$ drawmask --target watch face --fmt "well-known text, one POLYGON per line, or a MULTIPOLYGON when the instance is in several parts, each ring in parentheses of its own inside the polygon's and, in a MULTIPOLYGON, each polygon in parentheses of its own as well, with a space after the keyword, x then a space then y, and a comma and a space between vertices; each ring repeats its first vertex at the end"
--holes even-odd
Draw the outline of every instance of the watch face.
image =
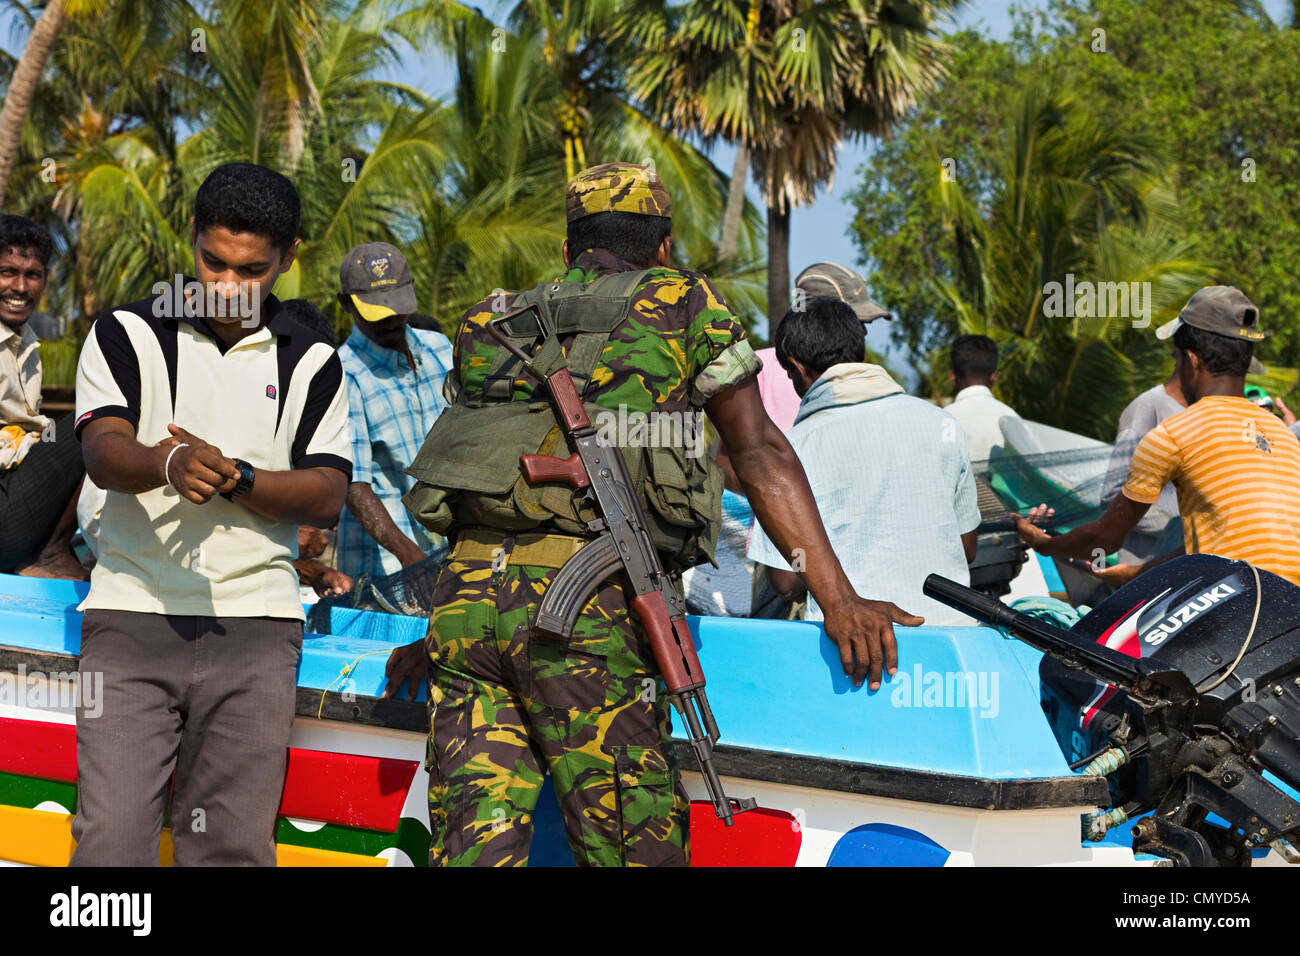
POLYGON ((255 470, 250 464, 237 458, 235 464, 240 476, 235 487, 228 492, 223 492, 222 496, 230 500, 240 496, 249 490, 253 486, 255 475, 255 470))

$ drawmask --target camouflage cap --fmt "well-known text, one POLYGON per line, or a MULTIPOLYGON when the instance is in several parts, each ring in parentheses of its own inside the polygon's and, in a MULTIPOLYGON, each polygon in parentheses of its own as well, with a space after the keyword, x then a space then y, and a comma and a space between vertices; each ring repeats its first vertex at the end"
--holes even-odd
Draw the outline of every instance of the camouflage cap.
POLYGON ((582 171, 569 183, 566 192, 566 222, 571 222, 596 213, 619 211, 667 218, 671 217, 669 196, 653 167, 628 163, 607 163, 582 171))

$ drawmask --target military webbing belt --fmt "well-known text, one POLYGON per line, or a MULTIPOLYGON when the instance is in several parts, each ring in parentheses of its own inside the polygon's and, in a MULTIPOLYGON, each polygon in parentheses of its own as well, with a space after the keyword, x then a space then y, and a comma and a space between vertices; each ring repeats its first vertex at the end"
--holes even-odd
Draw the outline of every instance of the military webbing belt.
POLYGON ((548 568, 560 568, 587 543, 590 539, 553 533, 523 532, 516 534, 477 527, 462 529, 449 555, 450 561, 493 561, 500 568, 512 565, 526 565, 548 568))

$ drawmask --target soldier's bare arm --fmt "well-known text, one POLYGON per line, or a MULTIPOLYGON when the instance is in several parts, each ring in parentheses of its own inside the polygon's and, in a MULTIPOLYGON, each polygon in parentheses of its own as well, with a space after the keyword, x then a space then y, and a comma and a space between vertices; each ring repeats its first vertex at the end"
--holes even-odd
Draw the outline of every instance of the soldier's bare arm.
POLYGON ((915 627, 924 621, 892 604, 858 597, 833 552, 801 463, 782 433, 769 418, 760 400, 756 379, 750 378, 715 395, 704 407, 728 448, 733 468, 763 529, 792 567, 800 568, 803 580, 824 611, 826 633, 838 646, 844 672, 860 685, 869 674, 871 689, 879 688, 883 666, 892 676, 898 664, 893 622, 915 627))
POLYGON ((365 531, 382 547, 400 560, 404 568, 425 559, 426 554, 416 543, 399 529, 371 486, 370 482, 351 482, 348 487, 346 503, 353 516, 365 531))

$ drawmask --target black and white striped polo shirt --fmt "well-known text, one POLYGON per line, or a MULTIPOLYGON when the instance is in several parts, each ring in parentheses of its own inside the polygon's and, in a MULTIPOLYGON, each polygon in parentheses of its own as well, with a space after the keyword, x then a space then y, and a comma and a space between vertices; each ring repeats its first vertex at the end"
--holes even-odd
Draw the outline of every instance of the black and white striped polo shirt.
MULTIPOLYGON (((244 459, 259 469, 278 470, 332 467, 351 477, 351 458, 346 389, 339 360, 331 344, 282 313, 273 295, 263 305, 261 328, 227 348, 201 317, 159 317, 169 311, 164 295, 113 309, 95 322, 81 354, 77 374, 77 435, 89 421, 115 416, 133 424, 138 441, 149 446, 169 436, 168 425, 173 423, 219 448, 227 457, 244 459)), ((304 618, 293 561, 297 553, 297 525, 267 520, 240 504, 217 496, 201 506, 185 500, 170 484, 138 495, 108 492, 101 519, 99 557, 83 607, 184 615, 304 618)))

